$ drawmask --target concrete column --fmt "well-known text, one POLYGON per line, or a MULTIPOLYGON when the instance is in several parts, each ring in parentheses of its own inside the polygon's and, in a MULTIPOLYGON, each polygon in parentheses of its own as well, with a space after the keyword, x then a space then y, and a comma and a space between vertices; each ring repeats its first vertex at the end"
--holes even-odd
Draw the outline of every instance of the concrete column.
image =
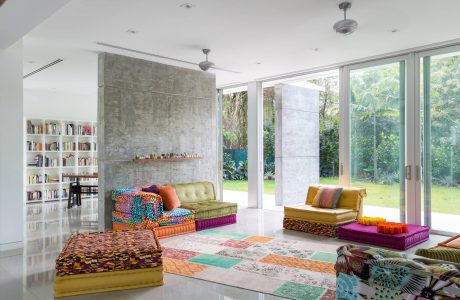
POLYGON ((262 208, 263 186, 263 101, 262 84, 259 82, 250 82, 248 85, 248 207, 255 208, 262 208))
POLYGON ((20 41, 5 50, 0 50, 0 251, 13 249, 22 247, 23 235, 23 224, 24 220, 23 216, 24 194, 23 167, 23 127, 23 96, 22 41, 20 41))
POLYGON ((307 189, 310 184, 319 184, 319 91, 296 85, 278 84, 275 88, 275 102, 276 110, 275 133, 275 166, 276 172, 275 176, 276 184, 275 199, 276 205, 296 204, 305 202, 307 189))

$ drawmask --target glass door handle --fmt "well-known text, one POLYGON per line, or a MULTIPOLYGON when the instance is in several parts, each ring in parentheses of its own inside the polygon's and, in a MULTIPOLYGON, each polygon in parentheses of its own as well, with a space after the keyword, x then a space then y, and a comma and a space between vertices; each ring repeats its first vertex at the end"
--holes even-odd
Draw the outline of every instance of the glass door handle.
POLYGON ((405 179, 407 180, 411 180, 411 167, 412 166, 408 165, 406 166, 405 167, 405 179))

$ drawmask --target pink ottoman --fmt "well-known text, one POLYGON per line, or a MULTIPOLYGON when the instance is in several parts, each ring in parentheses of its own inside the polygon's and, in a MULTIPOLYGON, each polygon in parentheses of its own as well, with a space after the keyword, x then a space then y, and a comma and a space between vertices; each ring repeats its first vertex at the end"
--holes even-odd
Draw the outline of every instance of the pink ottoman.
POLYGON ((377 232, 377 226, 365 226, 357 222, 338 227, 338 238, 341 239, 384 247, 402 250, 408 249, 429 239, 430 228, 426 226, 422 226, 409 224, 409 228, 407 233, 397 234, 385 234, 377 232))

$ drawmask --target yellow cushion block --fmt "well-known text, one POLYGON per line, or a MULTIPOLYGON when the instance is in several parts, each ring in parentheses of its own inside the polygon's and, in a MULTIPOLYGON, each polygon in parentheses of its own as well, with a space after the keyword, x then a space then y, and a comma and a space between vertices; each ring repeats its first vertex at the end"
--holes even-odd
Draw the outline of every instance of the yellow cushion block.
POLYGON ((342 208, 334 209, 319 208, 308 205, 291 205, 289 206, 284 206, 284 217, 287 218, 302 220, 319 223, 326 224, 338 225, 348 223, 353 221, 357 219, 358 212, 351 209, 342 208))
POLYGON ((117 271, 75 275, 55 276, 54 281, 54 297, 61 297, 85 294, 121 290, 134 288, 138 288, 163 285, 163 266, 158 266, 158 267, 142 269, 117 271))
MULTIPOLYGON (((364 188, 347 187, 343 187, 343 189, 338 202, 337 208, 341 208, 350 209, 357 211, 361 211, 363 199, 366 195, 366 189, 364 188)), ((317 185, 318 186, 310 186, 307 195, 306 204, 312 205, 313 200, 321 186, 317 185)))

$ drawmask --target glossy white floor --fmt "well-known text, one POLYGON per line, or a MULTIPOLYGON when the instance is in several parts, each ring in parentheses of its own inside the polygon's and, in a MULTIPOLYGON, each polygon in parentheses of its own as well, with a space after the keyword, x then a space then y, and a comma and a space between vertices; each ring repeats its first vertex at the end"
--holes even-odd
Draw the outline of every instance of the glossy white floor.
MULTIPOLYGON (((84 200, 81 207, 67 210, 64 203, 50 203, 33 206, 27 206, 26 213, 27 223, 25 233, 25 250, 0 253, 0 300, 38 300, 53 299, 53 289, 54 261, 70 232, 97 230, 97 200, 84 200)), ((165 274, 165 285, 161 287, 130 290, 65 298, 70 300, 83 299, 108 300, 127 299, 153 299, 157 300, 166 299, 214 299, 218 300, 243 299, 266 300, 280 298, 251 291, 170 274, 165 274)), ((345 242, 328 238, 324 238, 293 231, 286 231, 282 229, 282 211, 240 208, 237 224, 221 227, 222 230, 300 240, 308 240, 314 243, 322 243, 327 251, 332 251, 345 242)), ((422 245, 427 247, 436 243, 446 237, 433 236, 430 241, 422 245)))

